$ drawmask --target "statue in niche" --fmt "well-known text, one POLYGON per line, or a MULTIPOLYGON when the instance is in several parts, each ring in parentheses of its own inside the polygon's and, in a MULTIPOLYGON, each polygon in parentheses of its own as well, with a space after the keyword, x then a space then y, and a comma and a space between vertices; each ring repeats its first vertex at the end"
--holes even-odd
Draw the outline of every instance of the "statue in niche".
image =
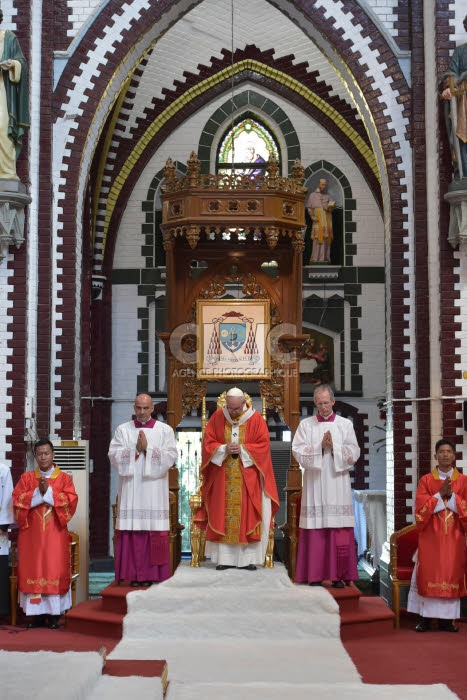
MULTIPOLYGON (((451 58, 449 68, 442 76, 442 88, 441 97, 445 102, 445 116, 449 139, 455 179, 467 178, 467 42, 455 48, 451 58)), ((467 15, 462 22, 467 32, 467 15)))
POLYGON ((308 197, 305 205, 312 221, 312 228, 311 232, 312 248, 310 260, 310 264, 331 262, 331 246, 333 239, 333 230, 332 213, 337 203, 332 200, 327 191, 327 180, 324 178, 320 178, 317 189, 311 193, 308 197))
MULTIPOLYGON (((23 137, 29 126, 27 65, 15 34, 11 31, 1 29, 0 34, 0 63, 3 79, 0 83, 0 178, 19 180, 16 171, 16 162, 22 147, 23 137)), ((3 21, 3 13, 0 9, 0 25, 3 21)))
MULTIPOLYGON (((302 383, 308 383, 316 385, 332 383, 334 378, 331 363, 331 354, 330 354, 327 340, 321 340, 311 336, 310 339, 303 345, 300 358, 300 378, 302 383)), ((303 332, 307 332, 305 328, 303 332)))

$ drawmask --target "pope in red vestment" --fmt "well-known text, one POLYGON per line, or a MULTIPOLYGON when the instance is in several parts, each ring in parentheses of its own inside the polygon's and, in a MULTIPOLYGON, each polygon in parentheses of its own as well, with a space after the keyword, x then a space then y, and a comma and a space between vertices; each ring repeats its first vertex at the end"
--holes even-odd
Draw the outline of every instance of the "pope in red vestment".
POLYGON ((21 603, 27 614, 41 616, 40 621, 30 626, 42 626, 44 622, 44 613, 51 613, 53 617, 53 627, 58 626, 58 617, 63 611, 60 607, 60 598, 69 594, 71 574, 69 546, 70 538, 67 526, 76 510, 78 499, 71 477, 53 463, 53 448, 49 441, 41 440, 35 453, 38 464, 35 470, 23 473, 13 492, 14 513, 19 527, 18 540, 18 575, 19 589, 22 596, 21 603), (51 607, 49 600, 44 606, 44 598, 56 596, 56 605, 51 607))
POLYGON ((195 518, 197 525, 206 531, 206 552, 213 561, 219 562, 218 568, 240 567, 254 569, 256 564, 263 564, 271 520, 278 509, 279 502, 271 459, 269 431, 263 417, 244 401, 243 392, 234 389, 227 393, 227 405, 213 414, 206 427, 202 448, 202 505, 195 518), (209 543, 220 545, 212 547, 209 543))
POLYGON ((420 617, 416 630, 422 632, 429 629, 432 616, 438 618, 439 629, 447 631, 458 631, 451 621, 459 616, 460 607, 459 598, 467 595, 466 580, 467 553, 466 546, 467 518, 467 477, 459 472, 454 465, 455 454, 453 445, 445 440, 440 440, 435 447, 438 464, 431 473, 423 476, 420 480, 416 495, 415 517, 419 534, 418 559, 409 597, 408 610, 419 613, 420 617))

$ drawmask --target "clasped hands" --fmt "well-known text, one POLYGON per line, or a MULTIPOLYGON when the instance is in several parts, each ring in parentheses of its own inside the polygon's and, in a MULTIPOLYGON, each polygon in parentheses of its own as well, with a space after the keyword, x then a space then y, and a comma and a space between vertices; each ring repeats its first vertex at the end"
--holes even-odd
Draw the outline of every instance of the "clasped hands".
POLYGON ((142 452, 146 452, 148 445, 146 436, 143 430, 139 430, 138 437, 136 445, 136 450, 138 454, 142 452))
POLYGON ((331 451, 333 450, 333 442, 331 433, 328 429, 324 434, 322 441, 322 450, 325 451, 328 449, 331 451))
POLYGON ((39 483, 38 487, 41 495, 44 496, 47 491, 49 487, 49 484, 47 480, 44 476, 40 476, 39 483))
POLYGON ((444 479, 443 483, 439 492, 440 496, 444 499, 450 499, 452 494, 452 489, 451 480, 449 476, 444 479))
POLYGON ((13 66, 13 62, 11 59, 7 59, 7 60, 0 62, 0 68, 2 68, 4 70, 8 70, 13 66))
POLYGON ((240 452, 240 444, 232 442, 233 443, 226 444, 227 452, 227 454, 232 455, 238 455, 240 452))

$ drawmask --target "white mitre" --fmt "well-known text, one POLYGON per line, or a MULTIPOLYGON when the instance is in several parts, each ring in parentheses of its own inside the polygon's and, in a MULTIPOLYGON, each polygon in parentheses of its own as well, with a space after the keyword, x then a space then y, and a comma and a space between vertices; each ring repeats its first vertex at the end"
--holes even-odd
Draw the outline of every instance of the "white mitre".
POLYGON ((232 388, 226 393, 226 397, 240 397, 244 398, 244 392, 235 386, 234 388, 232 388))

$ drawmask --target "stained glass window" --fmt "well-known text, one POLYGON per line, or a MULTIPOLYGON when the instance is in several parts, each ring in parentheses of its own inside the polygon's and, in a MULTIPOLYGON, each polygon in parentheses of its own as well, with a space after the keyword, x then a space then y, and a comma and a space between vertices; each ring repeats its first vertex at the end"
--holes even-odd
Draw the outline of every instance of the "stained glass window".
POLYGON ((268 160, 271 155, 278 161, 280 160, 279 149, 273 136, 260 122, 248 117, 238 122, 227 132, 220 144, 218 154, 218 172, 228 174, 232 171, 237 174, 248 174, 254 176, 263 173, 268 160))

